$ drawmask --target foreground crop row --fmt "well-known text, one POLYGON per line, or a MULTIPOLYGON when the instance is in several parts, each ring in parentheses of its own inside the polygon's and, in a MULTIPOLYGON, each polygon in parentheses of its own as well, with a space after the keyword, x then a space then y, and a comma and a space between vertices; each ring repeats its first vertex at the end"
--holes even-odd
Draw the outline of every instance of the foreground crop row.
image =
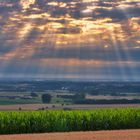
POLYGON ((96 109, 98 110, 88 111, 43 111, 23 112, 0 112, 0 134, 8 134, 29 133, 34 133, 51 132, 55 132, 76 131, 82 131, 103 130, 124 129, 131 129, 136 128, 134 129, 140 128, 140 109, 96 109))

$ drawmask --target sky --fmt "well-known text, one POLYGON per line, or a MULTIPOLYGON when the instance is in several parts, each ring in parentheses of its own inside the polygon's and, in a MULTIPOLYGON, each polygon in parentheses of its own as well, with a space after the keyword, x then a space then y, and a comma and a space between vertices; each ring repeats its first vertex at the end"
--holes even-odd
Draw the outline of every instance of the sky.
POLYGON ((101 80, 101 79, 108 80, 140 80, 140 0, 0 0, 0 78, 14 77, 21 78, 63 78, 101 80))

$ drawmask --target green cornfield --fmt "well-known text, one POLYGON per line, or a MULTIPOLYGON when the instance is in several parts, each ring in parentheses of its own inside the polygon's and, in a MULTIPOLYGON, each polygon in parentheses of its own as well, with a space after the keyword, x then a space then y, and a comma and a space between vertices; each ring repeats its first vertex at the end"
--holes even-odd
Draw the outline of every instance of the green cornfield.
POLYGON ((90 111, 60 111, 34 111, 28 112, 30 111, 22 112, 0 112, 0 134, 13 134, 30 133, 34 133, 55 132, 59 132, 80 131, 87 131, 104 130, 135 129, 136 129, 140 128, 140 109, 136 108, 136 109, 129 108, 127 109, 98 109, 90 111))

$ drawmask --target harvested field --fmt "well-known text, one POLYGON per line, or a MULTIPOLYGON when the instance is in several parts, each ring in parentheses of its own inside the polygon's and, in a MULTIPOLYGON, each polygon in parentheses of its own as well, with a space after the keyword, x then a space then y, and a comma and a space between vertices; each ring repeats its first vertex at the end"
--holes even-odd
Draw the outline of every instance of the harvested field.
POLYGON ((140 130, 125 130, 121 131, 106 131, 90 132, 79 132, 63 133, 58 133, 42 134, 37 134, 21 135, 6 135, 0 136, 0 140, 140 140, 140 130))
POLYGON ((15 110, 19 110, 20 107, 23 110, 37 110, 42 108, 46 109, 46 107, 48 111, 49 109, 53 110, 51 109, 55 110, 59 110, 67 108, 68 109, 77 109, 75 110, 80 109, 78 110, 84 109, 82 110, 86 109, 85 110, 89 109, 90 110, 98 108, 124 108, 133 107, 131 108, 135 107, 133 108, 138 107, 140 107, 140 104, 119 104, 103 105, 85 105, 87 104, 83 105, 66 105, 62 106, 61 104, 55 104, 55 106, 54 108, 54 104, 26 104, 20 105, 22 104, 18 105, 19 104, 15 105, 0 105, 0 109, 1 111, 4 110, 4 111, 6 110, 8 111, 13 110, 17 111, 15 110))

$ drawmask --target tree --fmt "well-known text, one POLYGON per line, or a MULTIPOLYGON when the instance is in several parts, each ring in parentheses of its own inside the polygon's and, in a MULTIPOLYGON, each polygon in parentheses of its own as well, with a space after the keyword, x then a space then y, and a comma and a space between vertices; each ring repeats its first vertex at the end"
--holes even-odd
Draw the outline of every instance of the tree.
POLYGON ((50 103, 51 99, 52 98, 50 94, 43 94, 42 97, 42 102, 45 103, 50 103))

